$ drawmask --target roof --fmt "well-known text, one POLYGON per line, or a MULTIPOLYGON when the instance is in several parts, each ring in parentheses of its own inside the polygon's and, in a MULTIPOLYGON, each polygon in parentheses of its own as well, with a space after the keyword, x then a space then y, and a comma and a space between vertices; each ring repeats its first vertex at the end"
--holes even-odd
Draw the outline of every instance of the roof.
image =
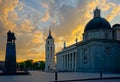
POLYGON ((91 30, 102 29, 112 29, 108 21, 105 19, 101 17, 96 17, 91 20, 89 21, 91 22, 88 22, 85 28, 84 32, 91 30))
POLYGON ((51 31, 49 29, 49 34, 47 38, 48 39, 53 39, 52 34, 51 36, 51 31))
POLYGON ((51 35, 50 35, 46 38, 49 39, 53 39, 51 35))
POLYGON ((100 9, 96 8, 94 11, 94 15, 93 19, 92 19, 86 24, 84 32, 91 30, 102 29, 112 29, 110 24, 109 23, 106 19, 101 17, 100 14, 100 9))
POLYGON ((115 24, 111 27, 114 28, 120 27, 120 24, 115 24))

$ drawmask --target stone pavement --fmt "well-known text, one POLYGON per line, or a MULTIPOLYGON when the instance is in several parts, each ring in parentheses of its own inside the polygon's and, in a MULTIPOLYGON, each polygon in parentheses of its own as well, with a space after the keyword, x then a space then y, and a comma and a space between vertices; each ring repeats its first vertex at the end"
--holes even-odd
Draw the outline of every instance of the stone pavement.
POLYGON ((70 80, 66 80, 56 81, 50 81, 53 82, 120 82, 120 77, 107 77, 103 78, 93 78, 81 79, 70 80))

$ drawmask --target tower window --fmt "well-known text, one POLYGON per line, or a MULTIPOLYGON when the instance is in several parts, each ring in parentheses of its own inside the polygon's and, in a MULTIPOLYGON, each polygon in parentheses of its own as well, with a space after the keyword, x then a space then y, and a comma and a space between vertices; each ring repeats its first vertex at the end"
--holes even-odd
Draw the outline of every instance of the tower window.
POLYGON ((46 42, 49 44, 49 41, 46 42))
POLYGON ((48 70, 50 68, 48 65, 48 70))
POLYGON ((47 47, 48 52, 49 51, 49 47, 47 47))
POLYGON ((51 50, 52 52, 52 48, 51 46, 51 50))

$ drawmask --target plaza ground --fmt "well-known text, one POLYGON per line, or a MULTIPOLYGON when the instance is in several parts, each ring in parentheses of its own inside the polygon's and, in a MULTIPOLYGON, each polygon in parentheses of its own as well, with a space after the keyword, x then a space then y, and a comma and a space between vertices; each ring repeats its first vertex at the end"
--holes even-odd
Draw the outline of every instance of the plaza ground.
MULTIPOLYGON (((23 75, 9 76, 0 76, 0 82, 50 82, 55 80, 55 73, 50 73, 39 71, 30 71, 31 75, 23 75)), ((100 76, 100 74, 98 73, 87 73, 73 72, 61 72, 59 73, 58 74, 58 80, 60 81, 71 80, 82 79, 95 78, 99 78, 100 76)), ((94 80, 80 81, 71 81, 74 82, 120 82, 120 79, 107 79, 105 80, 94 80)), ((120 77, 120 74, 103 74, 103 77, 120 77)))

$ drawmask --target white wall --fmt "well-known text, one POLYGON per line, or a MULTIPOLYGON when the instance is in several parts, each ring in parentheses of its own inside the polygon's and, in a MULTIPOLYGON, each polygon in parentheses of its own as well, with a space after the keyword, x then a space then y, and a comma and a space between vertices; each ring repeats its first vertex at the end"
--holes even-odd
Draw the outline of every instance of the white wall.
POLYGON ((89 40, 95 38, 106 39, 112 39, 112 30, 106 29, 102 29, 98 30, 95 30, 89 31, 83 34, 83 39, 84 41, 89 40), (105 33, 106 35, 107 33, 107 38, 106 37, 105 33))

